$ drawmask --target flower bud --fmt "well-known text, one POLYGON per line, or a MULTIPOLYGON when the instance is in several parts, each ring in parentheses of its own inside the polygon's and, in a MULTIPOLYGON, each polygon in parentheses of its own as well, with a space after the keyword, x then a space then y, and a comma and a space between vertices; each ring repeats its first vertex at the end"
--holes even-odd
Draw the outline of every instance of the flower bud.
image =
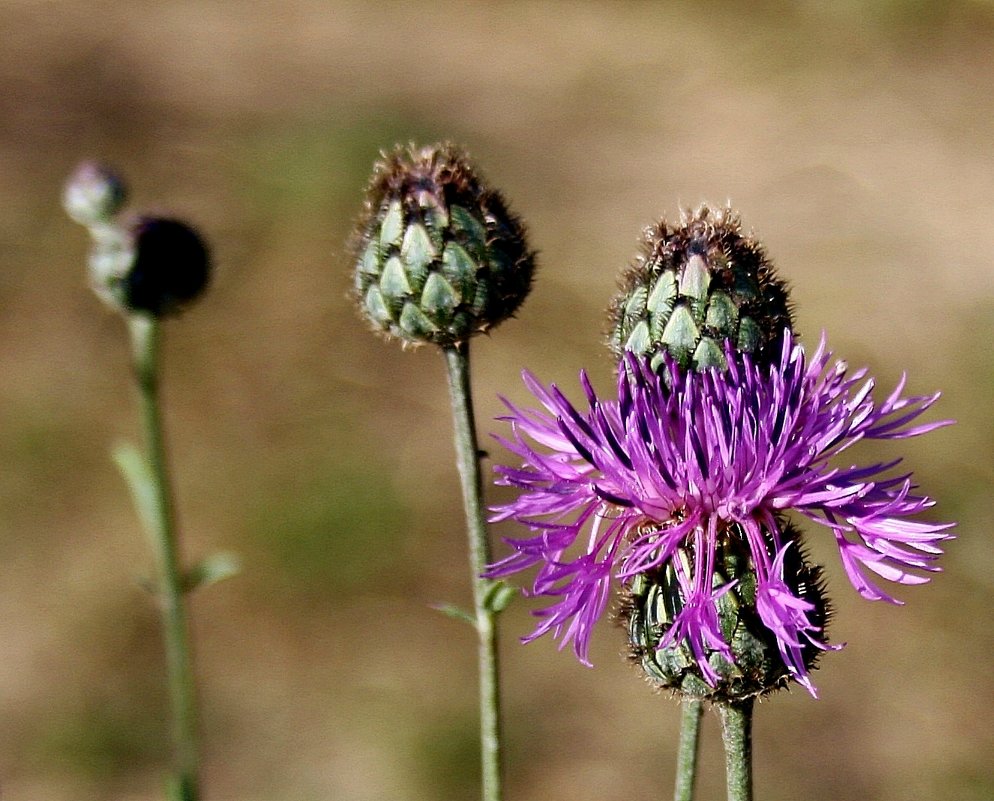
MULTIPOLYGON (((732 588, 717 599, 716 608, 722 638, 736 660, 733 665, 716 648, 707 652, 706 661, 718 679, 710 682, 702 675, 697 657, 683 639, 660 647, 669 628, 685 604, 672 562, 658 572, 639 574, 630 581, 623 593, 619 620, 629 633, 629 657, 640 667, 651 684, 687 696, 714 701, 735 701, 762 695, 786 686, 793 676, 782 656, 775 634, 761 619, 757 609, 757 570, 740 528, 721 538, 715 557, 714 589, 733 584, 732 588)), ((812 607, 806 617, 823 639, 831 608, 824 591, 820 568, 809 564, 798 542, 799 534, 793 526, 785 524, 783 537, 796 540, 784 553, 783 580, 794 596, 812 607)), ((806 671, 813 668, 822 649, 808 640, 799 647, 806 671)), ((689 549, 681 549, 674 558, 687 561, 691 558, 689 549)))
POLYGON ((127 193, 125 185, 119 176, 103 165, 93 162, 84 162, 79 165, 66 182, 63 193, 63 205, 68 215, 75 221, 86 226, 96 226, 108 224, 124 205, 127 193))
POLYGON ((751 354, 754 359, 766 360, 777 357, 784 330, 792 326, 787 287, 776 275, 760 244, 742 235, 739 217, 729 208, 716 212, 704 205, 694 212, 685 212, 679 226, 670 226, 664 220, 644 230, 642 254, 621 278, 621 290, 610 307, 609 345, 619 361, 625 351, 651 355, 654 370, 662 363, 664 353, 669 352, 682 368, 726 367, 724 342, 730 339, 737 350, 751 354))
POLYGON ((210 265, 208 250, 203 240, 193 228, 178 220, 154 217, 139 217, 125 225, 109 226, 98 235, 89 262, 95 291, 106 301, 129 312, 142 312, 160 318, 175 313, 202 293, 209 281, 210 265))
POLYGON ((484 184, 461 151, 450 143, 421 148, 399 146, 376 163, 361 217, 350 242, 355 262, 355 293, 362 313, 376 329, 409 343, 429 342, 447 347, 489 329, 515 313, 530 289, 534 266, 534 253, 528 249, 523 223, 508 210, 501 195, 484 184))

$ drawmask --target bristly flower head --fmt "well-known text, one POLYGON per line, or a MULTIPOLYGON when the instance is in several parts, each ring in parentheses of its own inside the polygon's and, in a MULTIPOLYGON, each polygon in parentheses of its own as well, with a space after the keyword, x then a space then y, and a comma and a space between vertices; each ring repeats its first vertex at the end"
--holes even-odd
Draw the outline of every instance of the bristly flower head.
POLYGON ((683 212, 679 226, 662 220, 644 230, 641 255, 622 276, 620 290, 609 311, 610 323, 609 344, 619 362, 625 352, 650 356, 656 369, 667 352, 684 368, 724 367, 724 342, 729 339, 736 350, 752 354, 756 363, 777 358, 783 329, 792 328, 787 287, 778 276, 759 242, 743 233, 739 216, 730 208, 716 210, 706 205, 683 212))
POLYGON ((398 147, 377 161, 366 195, 364 209, 350 243, 355 262, 355 293, 361 312, 376 329, 410 344, 429 343, 447 347, 486 331, 514 314, 530 290, 534 267, 534 252, 528 248, 523 222, 510 212, 500 193, 488 187, 472 167, 465 153, 450 143, 424 147, 398 147))
POLYGON ((669 574, 674 598, 659 598, 661 648, 680 642, 691 655, 696 673, 711 688, 723 684, 742 657, 732 646, 737 633, 723 624, 722 606, 748 582, 747 600, 779 654, 787 674, 815 694, 809 674, 811 652, 824 648, 824 604, 820 604, 817 571, 805 567, 796 530, 785 518, 790 511, 808 518, 831 532, 850 582, 867 599, 901 603, 873 579, 916 585, 926 581, 951 526, 911 519, 934 504, 930 498, 915 493, 910 474, 893 474, 898 461, 845 467, 832 464, 849 446, 862 439, 898 439, 921 435, 948 422, 913 423, 939 396, 904 397, 904 380, 880 403, 871 396, 874 384, 863 369, 849 376, 844 362, 833 362, 823 340, 810 358, 786 329, 779 354, 762 364, 725 342, 725 369, 682 370, 670 353, 654 369, 651 355, 626 354, 619 369, 617 398, 599 399, 585 373, 580 376, 587 408, 578 410, 554 385, 547 388, 528 372, 523 379, 545 410, 525 410, 508 403, 512 439, 497 438, 524 461, 521 467, 497 467, 501 483, 521 489, 519 498, 495 509, 495 520, 513 519, 531 528, 535 537, 507 540, 515 552, 492 567, 493 578, 538 566, 531 593, 550 600, 529 640, 551 631, 586 664, 592 628, 608 606, 613 584, 639 591, 645 578, 659 591, 661 574, 669 574), (746 578, 731 568, 742 557, 751 568, 746 578))

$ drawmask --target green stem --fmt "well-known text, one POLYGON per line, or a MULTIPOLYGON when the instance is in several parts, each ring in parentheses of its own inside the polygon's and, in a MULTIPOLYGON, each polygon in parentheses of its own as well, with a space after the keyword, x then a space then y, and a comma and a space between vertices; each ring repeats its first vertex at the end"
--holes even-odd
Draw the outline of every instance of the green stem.
POLYGON ((453 416, 457 460, 467 524, 476 628, 478 635, 478 651, 480 694, 482 783, 482 801, 500 801, 502 774, 500 743, 500 705, 498 681, 497 631, 494 611, 488 606, 487 599, 492 582, 480 577, 491 559, 483 505, 479 452, 476 435, 469 374, 469 354, 467 342, 444 348, 453 416))
POLYGON ((155 545, 159 571, 158 592, 167 662, 169 693, 172 710, 172 735, 176 775, 173 790, 174 801, 198 801, 199 796, 196 700, 184 599, 184 579, 179 557, 171 490, 165 452, 158 392, 158 359, 159 321, 144 315, 132 315, 128 319, 132 342, 136 377, 140 396, 141 412, 154 500, 148 535, 155 545))
POLYGON ((692 801, 695 786, 703 704, 700 700, 688 698, 681 701, 681 726, 674 797, 674 801, 692 801))
POLYGON ((717 704, 721 721, 726 760, 727 794, 728 801, 752 801, 753 794, 752 783, 752 742, 751 733, 753 706, 753 699, 717 704))

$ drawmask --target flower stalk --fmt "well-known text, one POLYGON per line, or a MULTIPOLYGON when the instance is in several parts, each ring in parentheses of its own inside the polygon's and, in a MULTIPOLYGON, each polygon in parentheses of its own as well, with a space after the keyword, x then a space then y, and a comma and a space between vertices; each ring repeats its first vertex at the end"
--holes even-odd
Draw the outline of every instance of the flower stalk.
POLYGON ((721 721, 722 737, 725 750, 727 793, 728 801, 752 801, 753 796, 752 779, 752 743, 751 734, 754 699, 750 698, 745 700, 722 702, 716 706, 721 721))
POLYGON ((202 294, 209 281, 211 266, 208 248, 196 230, 184 222, 169 218, 120 214, 128 196, 123 181, 108 167, 87 161, 74 170, 63 191, 63 204, 69 216, 89 230, 93 244, 89 258, 90 281, 96 294, 124 317, 129 332, 146 454, 127 444, 115 450, 114 457, 128 485, 157 562, 155 593, 161 615, 171 713, 171 737, 176 771, 170 788, 170 801, 199 801, 198 714, 184 593, 237 573, 237 563, 229 554, 216 554, 204 560, 187 573, 181 565, 159 398, 159 351, 160 319, 175 315, 202 294))
POLYGON ((681 725, 678 751, 674 801, 692 801, 695 790, 700 737, 701 721, 703 714, 703 702, 697 698, 685 697, 681 702, 681 725))
POLYGON ((483 801, 500 801, 502 780, 496 618, 511 600, 512 593, 503 583, 483 577, 490 558, 469 373, 469 339, 489 331, 514 314, 529 292, 534 270, 534 252, 528 248, 524 224, 509 209, 502 195, 482 180, 464 152, 450 142, 423 147, 399 145, 376 162, 350 246, 354 257, 354 293, 360 312, 377 332, 406 346, 433 344, 442 350, 446 363, 453 417, 457 461, 466 518, 474 609, 471 614, 447 605, 439 610, 469 622, 477 631, 480 693, 482 793, 483 801))
POLYGON ((147 458, 149 503, 143 517, 156 553, 158 573, 157 591, 167 663, 168 683, 172 717, 171 730, 175 764, 175 775, 170 796, 176 801, 197 801, 200 797, 196 694, 184 593, 186 584, 180 558, 171 487, 166 456, 159 396, 159 320, 149 315, 135 314, 128 317, 147 458))
POLYGON ((453 419, 456 455, 466 518, 474 605, 474 624, 478 637, 478 664, 479 668, 482 795, 483 801, 500 801, 502 794, 502 776, 500 702, 498 682, 498 641, 496 625, 497 610, 493 603, 495 582, 481 577, 491 559, 482 496, 482 482, 470 382, 468 341, 444 347, 453 419))

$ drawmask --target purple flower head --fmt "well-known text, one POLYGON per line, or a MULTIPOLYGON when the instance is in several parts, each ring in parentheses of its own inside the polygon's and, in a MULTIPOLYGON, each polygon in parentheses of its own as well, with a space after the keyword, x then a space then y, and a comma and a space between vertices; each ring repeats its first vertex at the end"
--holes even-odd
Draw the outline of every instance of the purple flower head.
POLYGON ((814 693, 804 652, 825 648, 823 622, 811 601, 784 572, 799 547, 796 530, 784 521, 791 510, 829 530, 835 539, 847 576, 863 598, 899 603, 877 580, 913 585, 926 582, 951 525, 911 519, 934 504, 930 498, 916 494, 910 475, 892 472, 900 460, 860 466, 836 467, 836 457, 860 439, 901 439, 923 434, 950 422, 913 423, 939 396, 903 397, 904 380, 880 403, 872 398, 874 383, 863 369, 849 376, 844 362, 832 363, 823 338, 811 359, 787 331, 779 358, 765 368, 727 345, 727 370, 680 371, 669 357, 658 374, 645 359, 627 353, 619 369, 618 399, 600 400, 583 372, 580 377, 588 409, 576 409, 555 386, 544 387, 527 371, 523 380, 545 410, 523 410, 506 401, 513 436, 497 440, 522 459, 522 467, 497 466, 498 483, 522 490, 513 502, 494 508, 493 521, 513 519, 527 526, 535 536, 508 540, 514 553, 491 566, 488 576, 500 577, 538 566, 530 594, 547 597, 551 604, 535 613, 540 622, 527 641, 552 631, 586 665, 592 628, 607 607, 613 586, 669 569, 682 601, 658 647, 679 643, 690 652, 707 684, 718 681, 709 653, 736 662, 718 617, 722 599, 737 582, 723 580, 715 559, 730 538, 738 538, 748 554, 755 586, 754 607, 791 677, 814 693))

